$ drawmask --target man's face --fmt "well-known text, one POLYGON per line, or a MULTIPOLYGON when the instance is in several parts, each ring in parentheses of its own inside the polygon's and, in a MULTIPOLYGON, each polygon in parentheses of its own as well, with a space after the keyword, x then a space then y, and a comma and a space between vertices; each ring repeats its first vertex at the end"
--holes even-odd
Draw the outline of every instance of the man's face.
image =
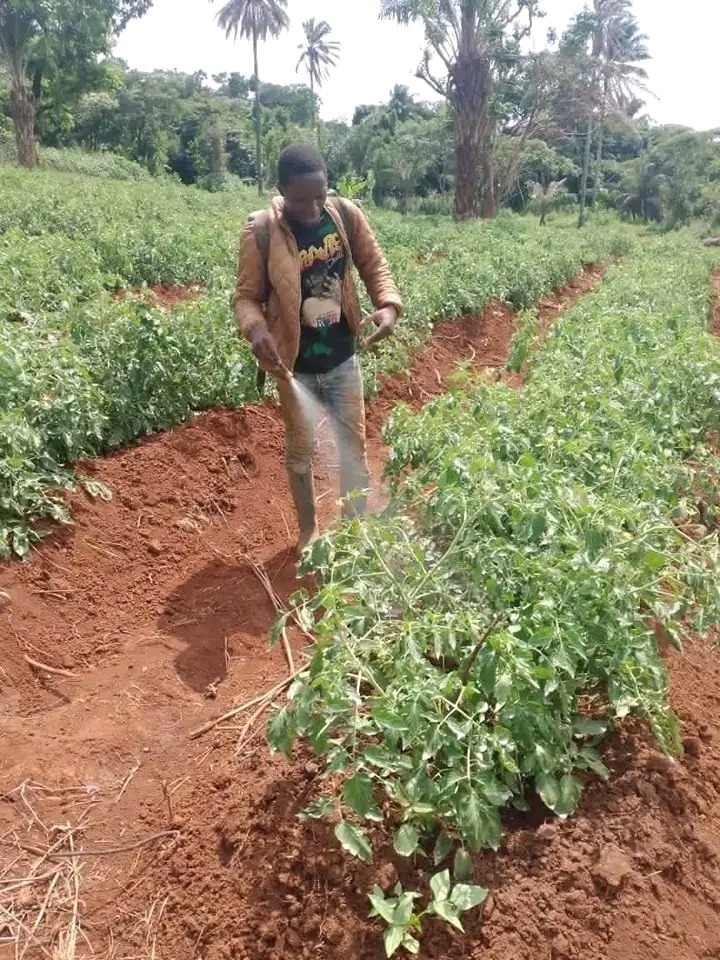
POLYGON ((320 223, 327 198, 328 183, 326 174, 321 172, 299 175, 291 178, 286 185, 281 187, 281 192, 284 198, 287 216, 303 226, 310 227, 315 226, 320 223))

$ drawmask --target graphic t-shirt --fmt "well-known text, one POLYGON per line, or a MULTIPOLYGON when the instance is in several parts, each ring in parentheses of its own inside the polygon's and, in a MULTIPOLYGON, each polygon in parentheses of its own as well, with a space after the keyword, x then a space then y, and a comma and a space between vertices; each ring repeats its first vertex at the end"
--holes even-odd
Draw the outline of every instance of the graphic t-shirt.
POLYGON ((301 274, 300 348, 295 367, 295 373, 320 374, 327 373, 350 358, 355 352, 354 337, 342 309, 341 292, 346 265, 344 248, 335 224, 326 210, 319 224, 309 228, 291 221, 290 226, 298 246, 301 274))

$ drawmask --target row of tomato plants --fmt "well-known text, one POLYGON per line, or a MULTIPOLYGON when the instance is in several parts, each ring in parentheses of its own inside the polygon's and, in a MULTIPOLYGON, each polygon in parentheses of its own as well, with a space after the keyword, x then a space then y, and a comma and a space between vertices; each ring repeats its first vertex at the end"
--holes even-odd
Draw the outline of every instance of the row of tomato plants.
MULTIPOLYGON (((71 463, 184 421, 195 412, 214 406, 236 407, 254 397, 254 363, 237 334, 229 304, 235 266, 236 237, 251 200, 235 197, 224 214, 212 195, 165 184, 125 184, 43 175, 33 183, 33 191, 23 190, 23 174, 17 172, 0 198, 0 556, 27 554, 43 518, 69 521, 62 492, 76 484, 71 463), (200 279, 206 283, 200 296, 169 311, 149 305, 142 291, 117 302, 104 287, 140 281, 186 282, 200 279)), ((547 233, 530 221, 510 216, 488 225, 459 225, 440 220, 412 221, 376 210, 371 215, 408 305, 399 338, 366 364, 367 387, 372 390, 379 372, 404 365, 406 353, 427 337, 435 318, 479 309, 494 298, 525 307, 575 274, 587 259, 604 260, 627 249, 628 235, 621 227, 609 227, 584 235, 562 227, 547 233)))
POLYGON ((300 739, 325 761, 326 788, 304 815, 333 818, 342 847, 363 860, 392 833, 397 855, 425 859, 437 868, 424 912, 418 907, 419 891, 372 892, 372 912, 385 920, 388 954, 402 946, 416 952, 421 918, 428 910, 459 926, 461 911, 482 901, 484 890, 468 885, 470 853, 501 844, 504 808, 526 810, 533 794, 561 818, 573 814, 588 777, 609 777, 602 755, 602 740, 617 721, 631 714, 646 719, 663 751, 679 751, 679 724, 668 704, 668 679, 655 639, 658 628, 679 645, 682 626, 703 631, 720 613, 716 475, 688 465, 714 462, 705 440, 720 424, 720 348, 709 332, 709 258, 699 247, 683 238, 649 242, 623 266, 614 267, 594 294, 572 306, 543 343, 522 392, 459 375, 452 390, 417 414, 398 408, 387 430, 394 495, 384 514, 342 526, 321 538, 308 558, 320 589, 295 596, 293 614, 316 636, 309 666, 269 725, 270 746, 290 753, 300 739))

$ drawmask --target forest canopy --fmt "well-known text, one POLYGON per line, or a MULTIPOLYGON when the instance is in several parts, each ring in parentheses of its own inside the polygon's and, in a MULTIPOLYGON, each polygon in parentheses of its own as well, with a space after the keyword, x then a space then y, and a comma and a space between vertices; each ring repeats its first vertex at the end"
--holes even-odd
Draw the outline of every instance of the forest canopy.
MULTIPOLYGON (((277 154, 293 140, 314 140, 327 156, 331 182, 342 192, 406 211, 453 212, 458 219, 495 216, 500 208, 534 209, 543 217, 560 206, 579 207, 581 223, 589 206, 613 207, 629 218, 659 220, 672 227, 698 217, 712 224, 720 223, 720 132, 654 125, 646 109, 645 64, 651 53, 628 0, 597 0, 577 13, 561 36, 549 36, 546 50, 525 56, 522 41, 540 11, 536 3, 503 4, 504 19, 489 20, 483 2, 465 4, 473 14, 468 20, 451 19, 457 3, 382 2, 382 17, 424 24, 428 49, 418 74, 433 92, 432 104, 412 96, 406 86, 397 84, 383 103, 358 105, 349 121, 320 120, 322 86, 343 54, 328 22, 305 21, 296 84, 280 85, 261 79, 264 48, 288 25, 282 3, 265 31, 259 29, 254 75, 135 71, 111 55, 114 38, 132 18, 142 16, 151 0, 8 0, 0 19, 0 152, 30 167, 38 161, 61 166, 79 162, 56 151, 73 149, 131 161, 152 176, 168 176, 212 190, 231 189, 237 181, 257 183, 261 192, 272 188, 277 154), (83 29, 69 29, 82 13, 83 29)), ((244 23, 244 0, 232 0, 217 14, 220 27, 252 37, 254 22, 244 23)))

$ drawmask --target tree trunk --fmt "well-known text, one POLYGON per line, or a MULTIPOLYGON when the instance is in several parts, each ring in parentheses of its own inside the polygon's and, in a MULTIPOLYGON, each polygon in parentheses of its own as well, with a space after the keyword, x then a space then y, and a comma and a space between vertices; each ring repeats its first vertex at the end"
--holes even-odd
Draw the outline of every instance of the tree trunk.
POLYGON ((262 196, 263 190, 262 146, 262 126, 260 92, 260 85, 258 61, 258 37, 256 31, 252 37, 253 43, 254 70, 255 84, 255 123, 256 145, 256 171, 258 194, 262 196))
POLYGON ((315 112, 316 108, 314 90, 314 79, 312 69, 310 73, 311 108, 311 130, 314 140, 317 141, 317 120, 315 112))
POLYGON ((478 171, 478 156, 479 146, 478 139, 463 119, 456 114, 454 122, 455 132, 456 175, 454 205, 454 215, 456 220, 468 220, 477 217, 478 171))
POLYGON ((35 110, 33 101, 24 82, 16 81, 13 85, 11 92, 11 111, 14 123, 19 164, 30 169, 37 167, 37 148, 34 134, 35 120, 35 110))
POLYGON ((591 115, 588 120, 585 146, 583 166, 580 189, 580 205, 578 221, 578 228, 584 226, 586 219, 587 191, 592 152, 593 123, 591 115))
POLYGON ((598 197, 602 184, 602 176, 601 169, 604 140, 604 130, 607 113, 608 89, 608 78, 604 77, 599 124, 597 134, 597 140, 592 192, 590 205, 593 207, 597 204, 598 197))
POLYGON ((454 215, 457 220, 474 219, 477 215, 479 167, 483 136, 487 126, 487 103, 489 92, 489 64, 480 56, 473 54, 458 58, 452 73, 450 100, 453 118, 456 172, 454 215))
POLYGON ((481 151, 482 191, 481 218, 486 219, 493 219, 497 214, 497 201, 495 185, 495 175, 492 146, 492 141, 489 137, 481 151))

